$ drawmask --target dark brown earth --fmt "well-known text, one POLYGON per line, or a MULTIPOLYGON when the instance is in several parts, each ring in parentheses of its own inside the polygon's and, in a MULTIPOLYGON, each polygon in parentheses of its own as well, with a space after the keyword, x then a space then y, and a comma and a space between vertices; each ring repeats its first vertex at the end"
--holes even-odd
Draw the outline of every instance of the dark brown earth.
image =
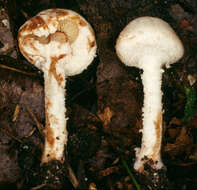
POLYGON ((193 0, 73 0, 0 0, 0 189, 51 189, 114 190, 133 190, 137 189, 123 163, 126 162, 141 190, 153 189, 180 190, 197 190, 197 104, 196 100, 197 88, 197 2, 193 0), (66 160, 63 165, 57 162, 53 162, 46 165, 40 166, 40 162, 44 139, 43 127, 45 122, 43 79, 42 73, 25 60, 18 50, 17 41, 17 33, 20 26, 27 20, 42 10, 48 8, 62 8, 71 9, 84 16, 94 29, 98 45, 97 57, 89 68, 80 75, 68 79, 67 95, 68 99, 66 105, 69 111, 68 116, 69 143, 65 151, 66 160), (141 118, 143 101, 143 89, 140 76, 142 71, 138 69, 125 67, 117 58, 114 47, 117 38, 120 32, 131 20, 141 16, 153 16, 160 17, 171 25, 183 42, 185 49, 184 57, 170 68, 165 70, 162 83, 164 115, 162 155, 167 171, 161 171, 155 189, 153 177, 154 171, 147 166, 148 175, 143 176, 136 173, 133 169, 135 154, 134 148, 140 145, 141 136, 139 130, 142 126, 141 118))

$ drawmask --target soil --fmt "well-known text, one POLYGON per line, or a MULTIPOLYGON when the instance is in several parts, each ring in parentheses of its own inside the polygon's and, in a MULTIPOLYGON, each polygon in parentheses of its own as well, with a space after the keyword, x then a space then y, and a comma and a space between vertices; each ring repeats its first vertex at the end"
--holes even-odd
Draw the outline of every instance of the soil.
POLYGON ((184 190, 197 190, 197 97, 197 2, 193 0, 74 0, 0 0, 0 162, 0 189, 4 190, 9 189, 54 189, 109 190, 145 190, 149 189, 184 190), (63 8, 73 10, 84 16, 94 29, 98 47, 97 56, 92 64, 82 74, 68 78, 66 105, 68 110, 68 128, 69 134, 68 145, 65 150, 65 163, 54 161, 41 166, 40 162, 44 141, 44 130, 45 120, 43 74, 25 59, 18 49, 17 38, 18 29, 27 20, 41 11, 49 8, 63 8), (161 18, 170 24, 182 41, 185 49, 184 57, 168 69, 164 68, 162 83, 163 99, 163 128, 162 159, 167 169, 158 172, 146 166, 147 175, 141 175, 132 168, 135 160, 135 148, 140 146, 141 140, 143 93, 143 87, 141 81, 142 70, 124 66, 117 57, 114 46, 117 38, 122 29, 132 20, 141 16, 153 16, 161 18), (134 181, 138 182, 139 188, 134 181))

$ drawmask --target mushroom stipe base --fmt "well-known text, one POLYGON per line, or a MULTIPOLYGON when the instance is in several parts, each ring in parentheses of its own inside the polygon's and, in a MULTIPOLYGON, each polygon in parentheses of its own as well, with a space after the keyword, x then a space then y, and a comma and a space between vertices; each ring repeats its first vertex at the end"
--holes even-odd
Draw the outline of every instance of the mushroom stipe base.
POLYGON ((151 159, 143 158, 146 159, 144 166, 143 171, 137 173, 137 175, 139 179, 139 181, 143 181, 145 185, 146 184, 149 184, 145 187, 144 187, 145 189, 152 190, 166 190, 166 189, 170 190, 172 188, 170 183, 166 175, 166 168, 164 167, 158 170, 159 169, 155 169, 151 166, 154 166, 155 164, 151 159))

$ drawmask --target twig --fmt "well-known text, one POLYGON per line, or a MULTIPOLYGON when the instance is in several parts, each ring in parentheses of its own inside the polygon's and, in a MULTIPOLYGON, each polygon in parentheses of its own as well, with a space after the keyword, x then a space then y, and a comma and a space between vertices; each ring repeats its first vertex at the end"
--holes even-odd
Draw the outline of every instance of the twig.
POLYGON ((31 117, 35 123, 42 137, 44 137, 44 131, 43 133, 44 129, 44 128, 42 124, 40 123, 35 115, 29 107, 30 106, 25 105, 26 108, 31 117))
POLYGON ((24 10, 20 10, 20 11, 27 20, 31 19, 30 18, 30 17, 24 10))
POLYGON ((90 183, 88 190, 97 190, 96 185, 94 183, 90 183))
POLYGON ((75 189, 78 187, 79 183, 72 169, 68 163, 67 162, 66 167, 68 170, 68 176, 70 181, 75 189))
POLYGON ((24 137, 27 138, 33 135, 33 134, 36 130, 36 128, 34 128, 24 137))
POLYGON ((20 109, 20 106, 17 104, 15 108, 15 111, 14 112, 12 121, 15 122, 17 120, 20 109))
POLYGON ((24 144, 24 142, 20 139, 11 134, 9 131, 4 129, 5 128, 0 128, 0 130, 7 134, 7 135, 16 141, 22 144, 24 144))
POLYGON ((38 74, 30 72, 22 71, 22 70, 11 67, 1 64, 0 63, 0 68, 9 70, 13 71, 27 75, 33 76, 37 76, 38 74))
POLYGON ((46 186, 46 184, 41 184, 35 187, 33 187, 29 190, 36 190, 41 189, 41 188, 46 186))

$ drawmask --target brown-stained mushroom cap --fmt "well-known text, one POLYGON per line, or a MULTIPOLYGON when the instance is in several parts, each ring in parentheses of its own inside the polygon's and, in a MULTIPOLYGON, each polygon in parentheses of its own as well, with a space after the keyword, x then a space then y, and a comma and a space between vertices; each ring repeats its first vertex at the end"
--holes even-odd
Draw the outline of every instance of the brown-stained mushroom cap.
POLYGON ((19 47, 23 55, 32 63, 37 67, 42 70, 49 70, 50 66, 51 58, 56 57, 60 63, 68 76, 77 74, 81 72, 90 64, 95 56, 96 50, 96 43, 94 33, 91 27, 87 21, 82 17, 78 14, 73 11, 64 9, 49 9, 39 13, 39 14, 32 18, 28 21, 21 27, 19 31, 18 36, 19 47))

